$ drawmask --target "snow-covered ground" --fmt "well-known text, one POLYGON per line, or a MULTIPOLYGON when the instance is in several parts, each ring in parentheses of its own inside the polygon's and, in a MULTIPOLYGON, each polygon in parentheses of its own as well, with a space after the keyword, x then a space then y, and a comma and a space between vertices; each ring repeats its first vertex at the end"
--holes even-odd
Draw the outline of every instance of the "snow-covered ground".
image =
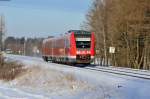
POLYGON ((7 60, 16 61, 23 63, 28 70, 25 74, 23 74, 15 79, 15 80, 6 83, 1 81, 0 86, 0 99, 54 99, 149 99, 150 97, 149 91, 150 89, 150 80, 146 80, 138 78, 120 75, 89 70, 84 68, 73 67, 65 65, 44 62, 41 58, 30 57, 13 55, 7 55, 7 60))

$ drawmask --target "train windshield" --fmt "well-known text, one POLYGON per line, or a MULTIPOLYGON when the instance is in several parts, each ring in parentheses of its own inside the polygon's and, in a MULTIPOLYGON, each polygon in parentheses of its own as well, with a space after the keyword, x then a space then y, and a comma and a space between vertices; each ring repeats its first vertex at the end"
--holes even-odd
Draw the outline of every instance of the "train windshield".
POLYGON ((76 47, 80 49, 90 49, 91 45, 91 32, 79 30, 75 30, 77 31, 73 31, 75 35, 76 41, 76 47))
POLYGON ((90 48, 90 45, 91 41, 76 41, 76 47, 79 48, 90 48))
POLYGON ((76 47, 79 48, 90 48, 91 42, 90 38, 76 38, 76 47))

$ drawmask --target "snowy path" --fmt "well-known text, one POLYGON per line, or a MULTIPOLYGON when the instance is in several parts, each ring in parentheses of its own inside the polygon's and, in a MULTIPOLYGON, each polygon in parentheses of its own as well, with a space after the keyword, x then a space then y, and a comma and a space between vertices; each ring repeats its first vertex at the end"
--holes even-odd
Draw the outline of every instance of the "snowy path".
POLYGON ((59 71, 66 74, 71 74, 75 76, 78 80, 82 81, 86 81, 92 88, 89 90, 80 90, 75 93, 73 91, 73 93, 68 90, 65 90, 64 88, 64 92, 56 92, 52 94, 45 94, 44 92, 40 91, 35 91, 25 90, 19 87, 13 86, 10 84, 0 84, 1 85, 0 90, 0 99, 9 99, 13 97, 14 97, 14 99, 22 98, 25 99, 47 99, 45 98, 52 99, 150 99, 150 93, 149 95, 150 85, 150 80, 146 80, 133 77, 108 73, 97 71, 88 70, 84 68, 73 67, 69 66, 51 63, 47 63, 45 62, 40 58, 27 57, 23 56, 7 55, 7 59, 16 60, 21 62, 25 64, 29 67, 34 66, 34 67, 39 66, 43 68, 48 69, 59 71))

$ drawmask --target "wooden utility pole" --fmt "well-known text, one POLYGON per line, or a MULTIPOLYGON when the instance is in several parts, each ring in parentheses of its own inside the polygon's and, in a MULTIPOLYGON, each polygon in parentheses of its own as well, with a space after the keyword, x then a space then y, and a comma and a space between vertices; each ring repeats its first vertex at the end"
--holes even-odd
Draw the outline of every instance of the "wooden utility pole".
POLYGON ((3 37, 5 33, 5 27, 4 16, 2 15, 0 15, 0 51, 4 50, 3 49, 3 37))

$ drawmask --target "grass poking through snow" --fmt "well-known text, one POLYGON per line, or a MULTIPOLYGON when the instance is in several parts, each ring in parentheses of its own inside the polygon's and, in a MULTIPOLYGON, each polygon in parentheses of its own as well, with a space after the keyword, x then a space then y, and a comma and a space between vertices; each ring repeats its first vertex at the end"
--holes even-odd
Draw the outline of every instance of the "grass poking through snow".
POLYGON ((14 79, 19 76, 22 72, 26 71, 23 67, 23 65, 21 64, 16 63, 18 62, 6 62, 2 65, 0 65, 0 80, 2 80, 9 81, 14 79))

